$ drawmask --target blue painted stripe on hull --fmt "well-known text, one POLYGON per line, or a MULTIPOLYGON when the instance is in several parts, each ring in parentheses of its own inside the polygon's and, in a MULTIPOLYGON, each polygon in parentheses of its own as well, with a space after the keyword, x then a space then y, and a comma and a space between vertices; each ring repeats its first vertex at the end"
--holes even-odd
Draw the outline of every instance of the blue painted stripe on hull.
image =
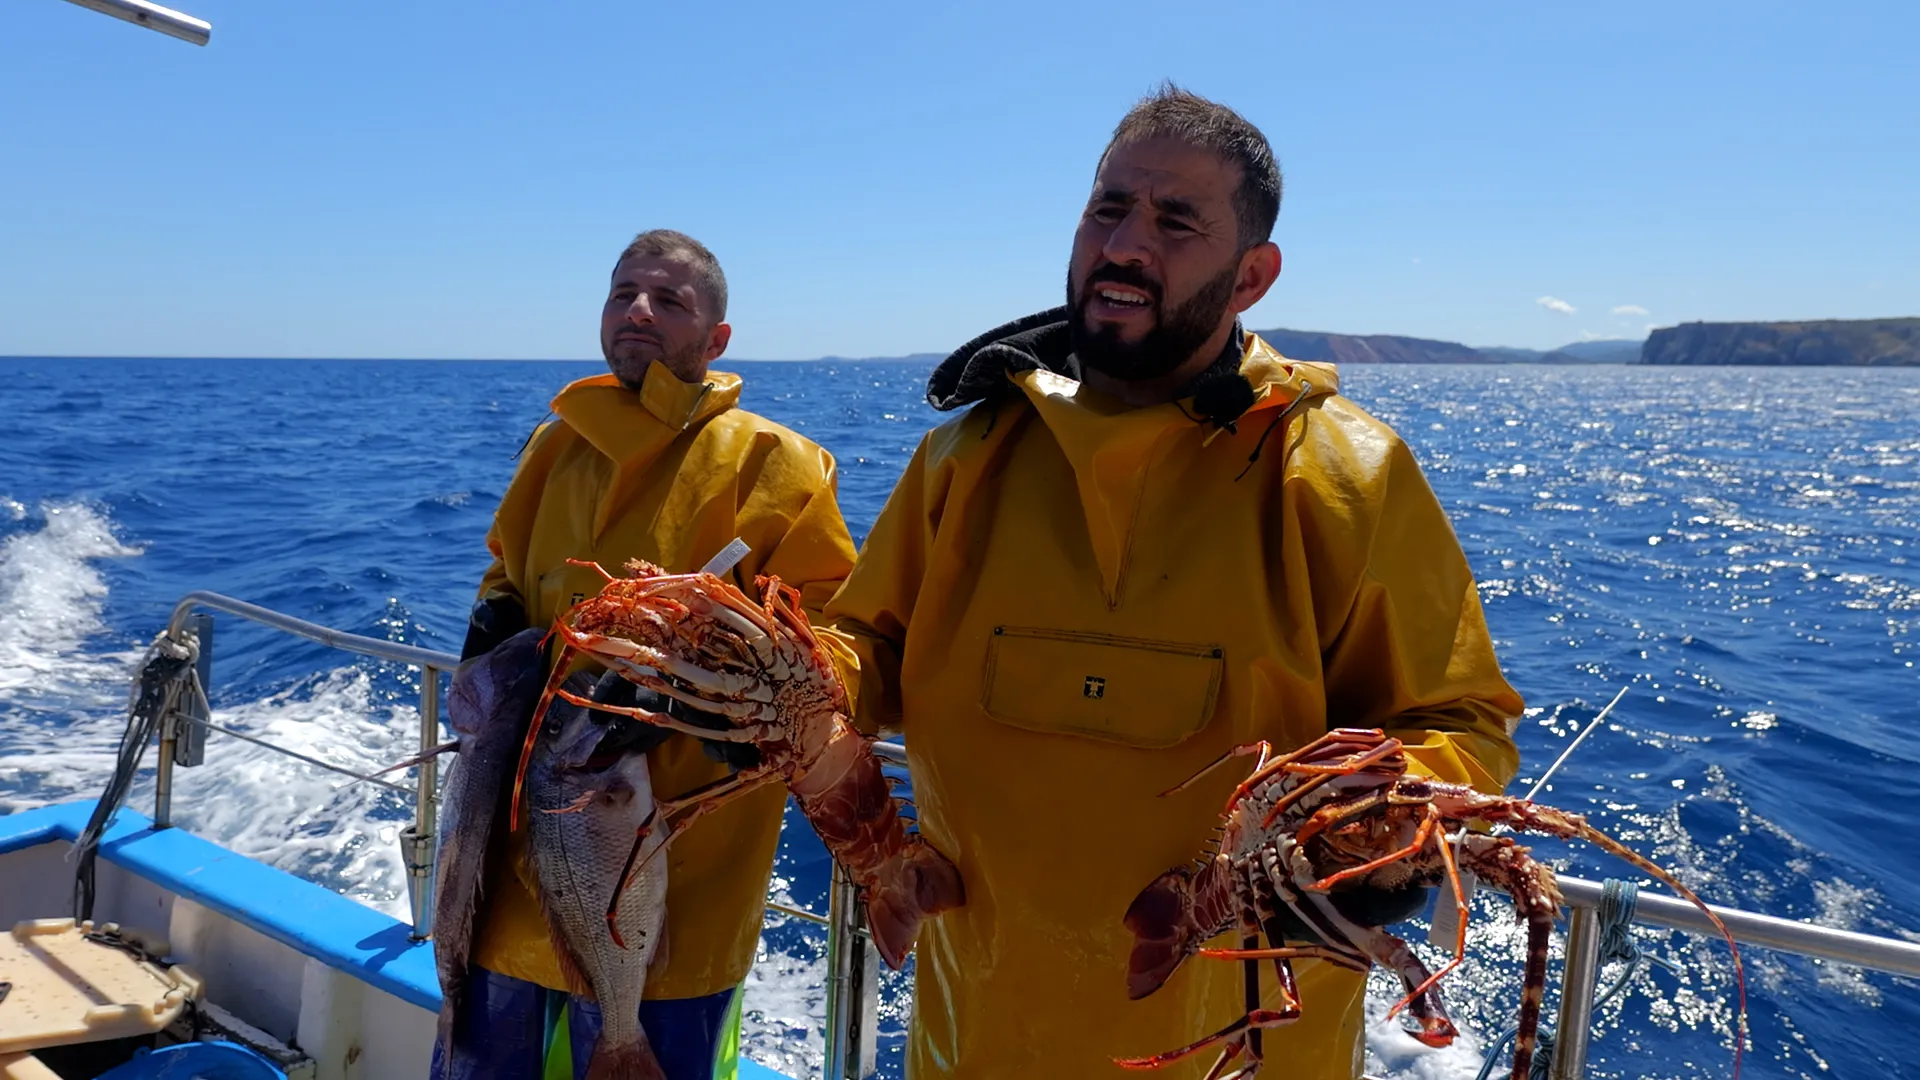
MULTIPOLYGON (((180 896, 187 897, 300 952, 436 1014, 441 1000, 431 943, 411 941, 408 926, 366 906, 179 829, 153 830, 150 818, 123 808, 102 838, 101 857, 180 896)), ((0 855, 47 843, 71 843, 84 828, 95 804, 80 800, 0 817, 0 855)), ((791 1078, 741 1057, 738 1080, 787 1080, 791 1078)))
MULTIPOLYGON (((59 805, 0 816, 0 855, 62 839, 55 822, 65 819, 68 807, 59 805)), ((83 828, 90 806, 77 817, 83 828)), ((77 834, 77 828, 63 838, 71 841, 77 834)))
MULTIPOLYGON (((149 818, 123 808, 101 841, 101 857, 180 896, 186 897, 292 948, 422 1008, 438 1012, 441 997, 431 943, 411 941, 408 926, 359 903, 176 828, 155 830, 149 818)), ((84 828, 94 804, 84 801, 56 805, 0 818, 0 852, 52 841, 72 842, 84 828)))

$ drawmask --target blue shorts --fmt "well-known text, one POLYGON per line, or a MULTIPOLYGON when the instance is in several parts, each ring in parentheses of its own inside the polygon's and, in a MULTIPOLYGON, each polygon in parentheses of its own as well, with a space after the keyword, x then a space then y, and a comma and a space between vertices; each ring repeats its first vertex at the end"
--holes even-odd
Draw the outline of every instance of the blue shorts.
MULTIPOLYGON (((440 1080, 543 1080, 549 1041, 564 1011, 574 1078, 582 1080, 602 1023, 596 1003, 476 967, 471 968, 463 1006, 454 1018, 451 1049, 435 1042, 432 1077, 440 1080)), ((643 1001, 638 1017, 668 1080, 713 1080, 720 1043, 736 990, 699 998, 643 1001)))

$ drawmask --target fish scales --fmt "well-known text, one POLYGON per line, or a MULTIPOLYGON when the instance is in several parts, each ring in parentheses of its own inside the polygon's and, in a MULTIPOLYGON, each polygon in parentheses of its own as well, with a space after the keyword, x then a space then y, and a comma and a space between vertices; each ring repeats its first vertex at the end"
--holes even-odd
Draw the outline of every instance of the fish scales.
MULTIPOLYGON (((624 746, 640 733, 640 725, 558 700, 548 711, 528 769, 527 799, 533 869, 554 947, 574 993, 597 1001, 603 1023, 586 1075, 589 1080, 665 1080, 638 1019, 648 968, 662 936, 668 859, 650 857, 665 839, 664 830, 652 830, 654 803, 645 754, 624 746), (629 865, 642 867, 623 892, 620 885, 629 865), (635 854, 643 828, 649 833, 635 854)), ((582 684, 568 689, 584 695, 592 686, 585 675, 574 676, 582 684)))

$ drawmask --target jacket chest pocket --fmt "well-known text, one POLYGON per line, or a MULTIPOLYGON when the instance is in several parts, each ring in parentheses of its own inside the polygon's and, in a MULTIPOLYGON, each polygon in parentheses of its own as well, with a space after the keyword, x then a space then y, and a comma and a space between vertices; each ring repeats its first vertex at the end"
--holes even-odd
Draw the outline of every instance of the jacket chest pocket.
MULTIPOLYGON (((531 614, 548 625, 584 600, 597 596, 607 580, 592 568, 564 564, 538 577, 539 594, 531 614)), ((609 566, 611 572, 621 572, 609 566)))
POLYGON ((1033 628, 997 626, 988 647, 981 706, 989 717, 1003 724, 1037 732, 1082 736, 1140 748, 1172 747, 1204 728, 1213 715, 1224 667, 1223 650, 1215 646, 1033 628))

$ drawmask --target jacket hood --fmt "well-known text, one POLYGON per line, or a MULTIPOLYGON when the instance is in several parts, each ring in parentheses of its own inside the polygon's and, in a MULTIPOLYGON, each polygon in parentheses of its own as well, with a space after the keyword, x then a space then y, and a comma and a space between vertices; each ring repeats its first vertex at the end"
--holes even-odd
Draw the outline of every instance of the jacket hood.
POLYGON ((638 392, 625 387, 610 373, 569 383, 552 401, 551 408, 570 431, 611 462, 611 480, 597 498, 591 535, 596 542, 613 523, 616 513, 635 492, 646 485, 660 456, 688 431, 733 408, 739 400, 742 380, 736 375, 710 371, 701 383, 684 383, 657 361, 650 365, 638 392))

